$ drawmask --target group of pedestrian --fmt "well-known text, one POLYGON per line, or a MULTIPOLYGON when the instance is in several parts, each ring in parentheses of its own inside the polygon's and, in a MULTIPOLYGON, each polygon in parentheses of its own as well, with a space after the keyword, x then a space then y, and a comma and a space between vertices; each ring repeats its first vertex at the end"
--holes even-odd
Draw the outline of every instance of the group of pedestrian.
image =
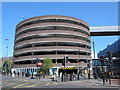
POLYGON ((7 71, 3 70, 2 73, 3 75, 12 76, 13 73, 15 74, 15 71, 13 72, 11 70, 5 70, 7 71))
POLYGON ((22 77, 26 77, 30 76, 30 73, 26 72, 28 73, 22 72, 23 73, 18 72, 14 70, 8 70, 10 71, 6 70, 8 71, 3 70, 2 73, 4 75, 15 77, 17 77, 15 76, 19 77, 21 73, 22 76, 22 77))

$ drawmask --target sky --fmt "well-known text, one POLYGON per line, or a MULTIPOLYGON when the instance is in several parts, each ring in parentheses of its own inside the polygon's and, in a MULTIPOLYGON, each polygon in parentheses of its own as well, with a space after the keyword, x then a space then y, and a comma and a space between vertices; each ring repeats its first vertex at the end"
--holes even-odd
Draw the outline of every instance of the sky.
MULTIPOLYGON (((111 26, 118 25, 118 3, 116 2, 3 2, 2 5, 2 51, 1 49, 2 53, 0 56, 0 58, 6 56, 6 47, 8 42, 8 56, 13 56, 14 39, 15 35, 15 28, 18 23, 22 21, 23 21, 23 16, 26 20, 27 19, 31 17, 46 15, 60 15, 69 16, 81 19, 88 23, 91 26, 111 26), (4 40, 7 39, 9 40, 4 40)), ((112 44, 114 42, 118 39, 118 36, 92 36, 91 39, 95 41, 95 49, 96 53, 97 53, 107 47, 108 44, 112 44)), ((92 47, 92 44, 91 45, 92 47)), ((92 48, 91 49, 92 51, 92 48)))

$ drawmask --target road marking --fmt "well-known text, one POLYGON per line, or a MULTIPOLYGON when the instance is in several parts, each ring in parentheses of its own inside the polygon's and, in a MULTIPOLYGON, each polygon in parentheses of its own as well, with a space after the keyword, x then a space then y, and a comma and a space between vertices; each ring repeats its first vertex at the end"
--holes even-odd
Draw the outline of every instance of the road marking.
POLYGON ((28 86, 24 86, 27 87, 32 87, 37 86, 37 84, 41 83, 45 83, 43 82, 38 82, 38 83, 28 86))
MULTIPOLYGON (((13 81, 13 80, 5 80, 3 81, 4 80, 0 81, 0 82, 4 83, 2 82, 13 81)), ((23 79, 15 79, 15 80, 20 81, 21 80, 25 80, 23 79)))
POLYGON ((14 84, 16 83, 11 83, 9 84, 8 84, 1 86, 0 87, 9 86, 14 84))
POLYGON ((48 83, 42 86, 52 85, 58 84, 60 83, 58 83, 48 83))
POLYGON ((40 83, 46 83, 44 82, 39 82, 30 86, 24 86, 26 87, 30 87, 41 86, 45 86, 55 84, 60 84, 58 83, 48 83, 44 85, 39 84, 41 85, 37 85, 40 83))
POLYGON ((22 80, 27 81, 29 80, 24 80, 24 79, 22 80))
POLYGON ((48 83, 44 85, 49 85, 51 83, 48 83))
POLYGON ((45 85, 51 85, 58 84, 60 83, 49 83, 45 85))
POLYGON ((31 82, 35 82, 33 81, 29 81, 29 82, 18 85, 12 88, 16 88, 19 87, 19 89, 21 85, 22 86, 31 82))

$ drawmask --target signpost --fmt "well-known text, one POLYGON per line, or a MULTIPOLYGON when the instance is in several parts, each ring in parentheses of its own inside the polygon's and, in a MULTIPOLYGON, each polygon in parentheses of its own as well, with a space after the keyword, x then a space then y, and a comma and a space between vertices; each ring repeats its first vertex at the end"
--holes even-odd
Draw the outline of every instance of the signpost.
MULTIPOLYGON (((38 72, 40 67, 42 67, 42 63, 40 59, 37 58, 36 60, 36 66, 37 66, 37 78, 38 78, 38 75, 39 74, 38 72)), ((39 76, 40 77, 40 76, 39 76)), ((39 78, 40 79, 40 78, 39 78)))
POLYGON ((63 59, 62 64, 65 68, 67 66, 68 58, 68 56, 64 56, 64 61, 63 59))
POLYGON ((38 66, 42 66, 42 62, 38 62, 38 66))
POLYGON ((105 83, 105 78, 107 83, 108 79, 109 77, 109 83, 111 86, 111 72, 110 74, 111 70, 110 62, 106 63, 105 60, 104 56, 102 56, 101 55, 100 60, 102 67, 103 79, 103 86, 105 83), (105 66, 105 62, 107 67, 107 72, 105 73, 103 66, 104 64, 105 66))
POLYGON ((101 56, 100 59, 100 63, 101 61, 102 68, 103 80, 103 86, 105 83, 105 77, 104 73, 105 75, 103 66, 104 64, 104 56, 101 56))

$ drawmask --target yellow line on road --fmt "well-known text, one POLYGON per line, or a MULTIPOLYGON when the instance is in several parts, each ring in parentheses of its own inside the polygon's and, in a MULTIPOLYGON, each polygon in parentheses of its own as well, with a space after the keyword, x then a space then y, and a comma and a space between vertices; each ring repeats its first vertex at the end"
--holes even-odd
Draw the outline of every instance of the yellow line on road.
POLYGON ((48 83, 44 85, 49 85, 51 83, 48 83))
POLYGON ((45 85, 51 85, 58 84, 60 83, 49 83, 45 85))
POLYGON ((33 81, 29 81, 29 82, 18 85, 12 88, 16 88, 22 86, 31 82, 35 82, 33 81))
POLYGON ((39 82, 37 83, 29 86, 25 86, 25 87, 29 87, 40 86, 45 86, 55 84, 60 84, 58 83, 47 83, 43 85, 39 84, 41 85, 37 85, 40 83, 46 83, 44 82, 39 82))
POLYGON ((9 86, 14 84, 16 83, 11 83, 9 84, 8 84, 1 86, 0 87, 9 86))
POLYGON ((37 86, 37 84, 41 83, 45 83, 43 82, 38 82, 38 83, 28 86, 24 86, 27 87, 32 87, 37 86))

